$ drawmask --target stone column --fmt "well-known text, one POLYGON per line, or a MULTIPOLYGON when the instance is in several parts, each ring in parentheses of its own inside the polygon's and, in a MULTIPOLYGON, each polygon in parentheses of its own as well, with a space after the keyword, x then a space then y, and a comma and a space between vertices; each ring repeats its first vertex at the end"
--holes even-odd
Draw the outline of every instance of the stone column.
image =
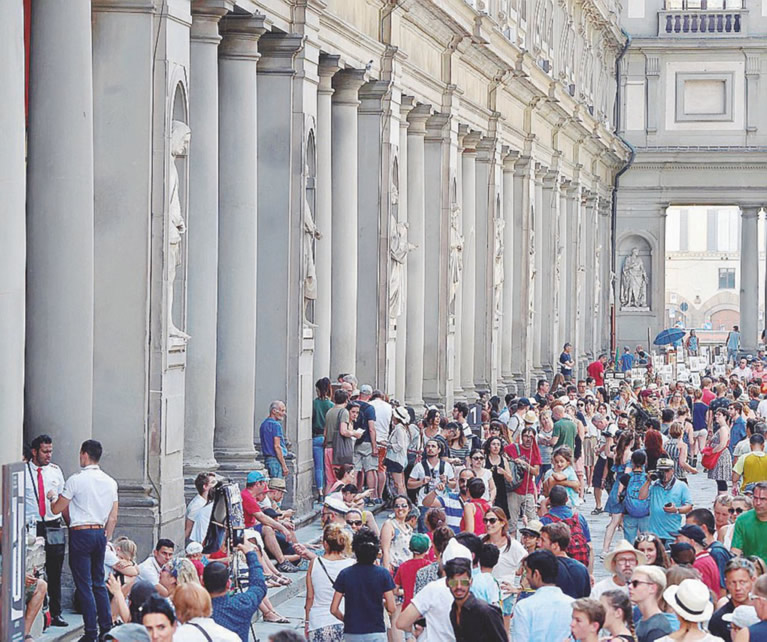
POLYGON ((756 349, 758 337, 758 308, 759 304, 758 287, 758 230, 757 232, 759 206, 741 206, 742 219, 741 224, 740 279, 740 321, 741 343, 743 351, 754 353, 756 349))
POLYGON ((424 141, 426 133, 426 124, 431 112, 431 106, 420 104, 411 110, 408 116, 409 126, 407 136, 408 174, 407 187, 409 240, 415 247, 409 254, 407 262, 407 322, 406 347, 407 359, 406 366, 405 399, 408 405, 419 407, 423 404, 424 311, 425 279, 425 195, 424 186, 425 174, 424 141))
POLYGON ((569 245, 568 254, 568 267, 570 275, 570 287, 568 293, 568 318, 569 336, 565 339, 573 345, 572 351, 573 361, 577 363, 581 348, 580 320, 581 316, 580 311, 583 276, 581 270, 581 256, 582 252, 581 241, 581 197, 580 186, 577 181, 573 181, 566 193, 567 201, 568 236, 569 245))
POLYGON ((560 283, 559 298, 559 333, 555 341, 555 351, 553 355, 555 371, 558 371, 558 355, 566 341, 571 341, 569 321, 569 306, 570 289, 572 285, 572 277, 569 266, 570 260, 568 207, 567 192, 570 185, 570 180, 562 180, 559 191, 559 254, 560 283))
MULTIPOLYGON (((515 237, 522 231, 517 229, 517 235, 514 234, 514 202, 515 197, 514 188, 515 165, 519 156, 518 152, 511 152, 503 158, 503 204, 502 213, 505 224, 504 231, 504 273, 503 296, 503 312, 501 322, 501 375, 504 386, 508 389, 514 384, 513 367, 513 353, 512 346, 514 342, 513 321, 513 316, 518 306, 514 301, 514 284, 515 260, 520 260, 520 256, 515 253, 515 237)), ((518 265, 515 269, 520 270, 522 265, 518 265)))
POLYGON ((534 191, 531 197, 531 211, 533 219, 531 230, 534 239, 533 262, 534 266, 533 277, 533 313, 532 336, 532 377, 530 381, 531 390, 535 389, 536 380, 545 375, 542 364, 542 341, 544 326, 548 327, 550 320, 543 315, 544 285, 545 280, 543 275, 545 258, 544 251, 546 243, 544 236, 551 232, 545 222, 545 212, 543 204, 543 182, 547 168, 536 162, 534 177, 534 191))
POLYGON ((516 263, 513 281, 514 312, 512 322, 512 356, 513 378, 517 385, 518 394, 523 394, 528 388, 530 376, 529 372, 532 350, 530 334, 532 306, 530 289, 534 278, 531 239, 531 220, 530 216, 531 198, 531 182, 532 162, 529 156, 520 156, 514 167, 514 185, 513 189, 514 209, 514 228, 520 232, 514 235, 513 253, 516 263))
POLYGON ((25 404, 26 437, 48 432, 59 445, 70 445, 58 450, 57 461, 67 473, 78 469, 78 446, 81 441, 91 437, 93 385, 94 242, 94 180, 91 3, 87 0, 75 0, 64 3, 54 0, 35 1, 31 19, 31 40, 33 44, 30 72, 28 146, 27 231, 27 326, 25 404))
MULTIPOLYGON (((399 195, 398 218, 399 222, 407 224, 408 220, 408 169, 409 165, 408 152, 408 134, 409 122, 407 118, 414 105, 414 100, 412 96, 402 95, 400 99, 399 162, 399 195)), ((401 271, 401 290, 402 310, 397 320, 396 358, 395 373, 395 398, 404 401, 406 388, 406 376, 407 350, 406 342, 407 332, 407 270, 408 258, 401 271)))
POLYGON ((255 460, 254 435, 256 369, 257 247, 257 86, 258 40, 265 31, 263 17, 230 16, 221 21, 223 40, 219 49, 220 106, 219 165, 220 176, 219 205, 218 331, 217 342, 215 453, 223 471, 242 472, 252 469, 255 460))
POLYGON ((463 139, 463 152, 461 157, 462 171, 462 232, 464 239, 462 283, 466 286, 462 288, 462 326, 460 339, 461 362, 460 381, 463 394, 468 401, 473 401, 475 396, 474 365, 476 298, 475 282, 476 278, 476 166, 476 147, 481 138, 481 133, 472 131, 466 134, 463 139))
POLYGON ((477 146, 478 152, 476 166, 475 247, 476 257, 475 290, 474 379, 476 389, 486 391, 490 389, 490 368, 491 332, 493 317, 493 281, 494 223, 493 219, 494 203, 494 191, 489 188, 494 182, 492 175, 496 138, 484 137, 477 146))
POLYGON ((321 55, 318 66, 319 84, 317 94, 317 136, 316 217, 315 224, 323 235, 322 242, 315 244, 315 257, 317 281, 317 297, 314 304, 315 344, 313 369, 315 381, 323 377, 329 377, 333 380, 338 373, 331 373, 330 367, 332 274, 332 119, 331 110, 333 90, 332 78, 339 69, 339 56, 321 55))
POLYGON ((591 361, 595 358, 593 341, 595 320, 593 316, 594 302, 594 285, 596 241, 594 235, 596 212, 598 205, 598 195, 589 193, 585 199, 582 243, 584 247, 584 278, 583 289, 584 293, 583 318, 583 335, 581 359, 584 365, 591 361))
POLYGON ((358 168, 358 91, 365 81, 365 70, 344 70, 335 74, 333 81, 334 94, 332 98, 332 191, 333 207, 332 270, 333 286, 331 294, 332 316, 331 355, 331 379, 341 373, 354 373, 356 368, 357 298, 357 282, 358 168))
POLYGON ((24 31, 24 15, 22 2, 5 2, 0 5, 0 76, 4 79, 0 89, 0 138, 3 142, 3 152, 0 157, 0 227, 4 231, 0 235, 0 327, 4 328, 0 336, 0 402, 0 437, 4 446, 0 455, 0 464, 19 460, 21 453, 24 398, 25 283, 26 231, 25 206, 25 121, 24 106, 25 68, 23 35, 24 31))
POLYGON ((557 171, 550 171, 545 174, 543 181, 543 200, 542 219, 543 230, 541 245, 543 251, 542 262, 542 311, 543 327, 541 333, 541 363, 547 378, 551 379, 554 370, 556 343, 555 338, 558 334, 558 297, 559 293, 558 264, 559 243, 558 234, 559 198, 559 176, 557 171))
POLYGON ((218 467, 213 452, 215 420, 217 313, 218 279, 218 170, 219 129, 218 70, 219 21, 233 5, 216 0, 193 3, 190 51, 190 106, 189 123, 193 134, 190 144, 189 219, 187 226, 188 271, 187 276, 188 313, 187 329, 192 338, 187 347, 184 447, 184 477, 192 480, 197 473, 218 467))

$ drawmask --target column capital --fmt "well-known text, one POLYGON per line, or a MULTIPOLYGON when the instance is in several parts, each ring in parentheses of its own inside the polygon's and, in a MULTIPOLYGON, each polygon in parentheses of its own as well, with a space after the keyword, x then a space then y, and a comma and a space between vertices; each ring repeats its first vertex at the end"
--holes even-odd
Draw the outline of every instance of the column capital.
POLYGON ((296 71, 294 65, 295 58, 304 46, 305 37, 300 34, 286 34, 266 33, 259 42, 259 50, 263 56, 259 65, 258 74, 294 75, 296 71))
POLYGON ((218 25, 219 21, 233 8, 234 4, 233 0, 193 0, 192 5, 192 24, 190 33, 190 37, 193 42, 199 42, 206 43, 217 46, 221 39, 219 32, 218 25))
POLYGON ((367 80, 365 70, 353 69, 345 69, 339 71, 333 76, 332 83, 335 92, 333 96, 333 104, 359 105, 358 91, 367 80))
POLYGON ((219 50, 220 57, 227 59, 243 59, 257 61, 260 57, 258 44, 261 37, 266 31, 264 24, 266 16, 260 15, 245 16, 235 15, 229 15, 220 21, 219 29, 223 38, 219 50))
POLYGON ((548 168, 541 163, 535 161, 534 172, 534 176, 536 183, 542 183, 546 174, 549 172, 548 168))
POLYGON ((318 94, 333 95, 332 77, 341 69, 339 55, 322 54, 319 59, 318 70, 319 81, 318 94))
POLYGON ((757 217, 760 210, 761 210, 761 206, 740 205, 741 215, 744 218, 748 218, 757 217))
POLYGON ((476 130, 472 130, 466 125, 459 125, 459 131, 460 143, 462 147, 462 152, 466 154, 475 154, 477 150, 477 146, 482 138, 482 133, 476 130))
POLYGON ((400 105, 399 109, 400 121, 400 127, 406 130, 409 126, 408 115, 415 106, 415 99, 413 96, 402 94, 400 97, 400 105))
POLYGON ((503 157, 503 172, 515 172, 517 163, 520 159, 521 155, 519 151, 515 150, 508 150, 503 157))
POLYGON ((430 118, 432 110, 432 106, 428 104, 422 104, 420 103, 411 109, 407 117, 409 125, 408 132, 408 136, 413 135, 425 136, 426 132, 426 121, 430 118))
POLYGON ((554 169, 552 169, 545 172, 543 176, 543 183, 545 188, 550 189, 554 189, 558 186, 560 175, 558 171, 554 169))
POLYGON ((433 140, 445 138, 445 130, 451 120, 451 116, 449 113, 441 112, 436 112, 426 121, 427 137, 433 140))
POLYGON ((387 81, 372 80, 362 85, 357 93, 361 104, 360 109, 360 113, 368 114, 381 112, 381 107, 382 101, 391 93, 391 82, 387 81))
POLYGON ((497 138, 489 136, 482 136, 476 146, 477 152, 479 157, 478 160, 489 162, 496 152, 498 140, 497 138))
POLYGON ((569 182, 567 189, 567 198, 574 200, 580 198, 581 190, 581 186, 579 182, 575 180, 569 182))

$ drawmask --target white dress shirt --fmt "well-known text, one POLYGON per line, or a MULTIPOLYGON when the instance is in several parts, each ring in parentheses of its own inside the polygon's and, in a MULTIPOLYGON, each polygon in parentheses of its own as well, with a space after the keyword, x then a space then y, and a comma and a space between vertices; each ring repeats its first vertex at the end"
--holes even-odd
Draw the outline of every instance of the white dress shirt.
POLYGON ((63 474, 60 468, 53 463, 40 467, 29 461, 25 468, 25 498, 26 520, 28 522, 41 520, 39 513, 37 495, 37 474, 38 468, 42 470, 44 489, 43 494, 46 508, 45 521, 57 520, 62 516, 52 513, 47 495, 48 491, 54 490, 57 495, 61 494, 65 485, 63 474))
POLYGON ((78 473, 72 475, 67 481, 61 495, 70 501, 69 507, 70 527, 93 524, 105 525, 114 504, 118 499, 117 482, 101 470, 99 466, 94 464, 84 468, 78 473))

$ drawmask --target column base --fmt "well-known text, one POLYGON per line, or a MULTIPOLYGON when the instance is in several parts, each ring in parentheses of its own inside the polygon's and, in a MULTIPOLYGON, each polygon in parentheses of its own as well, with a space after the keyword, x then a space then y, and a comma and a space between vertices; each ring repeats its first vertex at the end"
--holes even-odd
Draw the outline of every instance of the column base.
POLYGON ((243 485, 248 473, 254 470, 264 470, 264 464, 256 459, 255 451, 245 452, 241 450, 229 449, 221 449, 214 452, 219 465, 217 473, 223 477, 228 478, 243 485))
POLYGON ((467 398, 465 394, 463 389, 459 386, 458 386, 453 389, 453 394, 455 402, 466 402, 467 398))
MULTIPOLYGON (((115 531, 116 535, 128 531, 131 538, 136 544, 140 553, 153 550, 156 541, 160 535, 161 525, 161 518, 158 499, 152 496, 153 488, 149 483, 131 483, 119 482, 119 508, 118 521, 115 531)), ((173 541, 183 541, 183 529, 179 537, 175 537, 173 541)), ((162 532, 164 536, 170 537, 174 534, 162 532)))

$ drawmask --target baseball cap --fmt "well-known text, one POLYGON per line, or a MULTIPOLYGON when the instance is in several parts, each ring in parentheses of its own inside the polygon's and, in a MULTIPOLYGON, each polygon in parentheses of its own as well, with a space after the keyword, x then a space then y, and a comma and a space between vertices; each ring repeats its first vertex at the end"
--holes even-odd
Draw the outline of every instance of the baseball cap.
POLYGON ((251 484, 267 480, 261 471, 251 471, 247 476, 246 483, 251 484))
POLYGON ((427 552, 431 546, 431 542, 428 536, 424 534, 416 533, 411 536, 409 544, 409 547, 411 551, 418 554, 427 552))
POLYGON ((144 626, 136 623, 127 623, 116 627, 110 630, 104 637, 105 640, 114 640, 118 642, 151 642, 148 632, 144 626))
POLYGON ((372 394, 373 390, 372 388, 373 387, 368 384, 365 384, 361 385, 359 390, 360 394, 364 394, 368 395, 372 394))
POLYGON ((531 405, 530 400, 527 398, 523 397, 518 400, 517 405, 518 407, 522 406, 526 407, 530 407, 531 405))
POLYGON ((327 496, 324 502, 324 506, 332 510, 337 513, 344 515, 349 511, 349 507, 344 503, 342 499, 332 496, 327 496))
POLYGON ((754 606, 746 605, 742 605, 735 608, 735 610, 731 613, 724 614, 722 617, 723 621, 729 622, 740 628, 747 628, 759 622, 760 618, 757 614, 754 606))
POLYGON ((201 543, 197 542, 190 542, 187 546, 185 550, 187 555, 199 554, 203 552, 203 547, 201 543))
POLYGON ((705 532, 698 525, 690 524, 685 524, 676 532, 671 534, 675 536, 681 535, 690 539, 700 544, 705 544, 705 532))

